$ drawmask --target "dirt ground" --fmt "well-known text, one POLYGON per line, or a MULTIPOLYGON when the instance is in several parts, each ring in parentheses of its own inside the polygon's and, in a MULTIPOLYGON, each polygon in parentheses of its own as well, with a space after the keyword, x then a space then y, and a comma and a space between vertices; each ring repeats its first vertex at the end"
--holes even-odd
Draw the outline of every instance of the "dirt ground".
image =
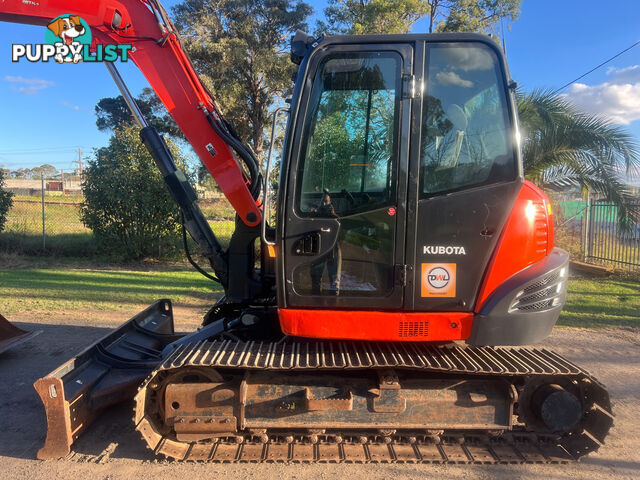
MULTIPOLYGON (((74 452, 69 458, 55 461, 39 461, 34 458, 45 439, 46 424, 44 412, 31 383, 46 374, 135 312, 97 315, 92 312, 78 312, 66 315, 31 315, 13 319, 20 328, 43 331, 40 335, 0 356, 0 476, 9 479, 35 478, 86 479, 125 479, 214 478, 218 477, 255 479, 288 478, 297 479, 358 477, 403 479, 436 477, 459 478, 559 478, 597 479, 640 478, 640 332, 629 330, 597 330, 558 328, 544 344, 588 370, 608 387, 614 404, 615 424, 605 446, 579 463, 570 465, 364 465, 339 464, 293 465, 252 464, 226 465, 156 461, 144 445, 131 423, 133 404, 125 404, 107 411, 72 448, 74 452)), ((192 329, 198 322, 199 311, 177 308, 176 313, 177 328, 184 330, 192 329)))

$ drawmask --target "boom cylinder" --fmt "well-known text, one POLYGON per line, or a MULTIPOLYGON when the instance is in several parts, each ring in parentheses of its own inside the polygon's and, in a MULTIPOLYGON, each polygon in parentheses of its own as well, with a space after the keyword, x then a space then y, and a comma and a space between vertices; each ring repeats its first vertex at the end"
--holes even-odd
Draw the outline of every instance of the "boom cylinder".
POLYGON ((113 62, 106 62, 107 68, 122 95, 138 125, 141 127, 140 136, 143 143, 153 158, 164 179, 174 200, 182 211, 184 218, 185 227, 208 258, 221 284, 226 288, 227 282, 227 265, 223 249, 209 225, 197 203, 197 195, 186 178, 185 174, 176 167, 173 157, 164 140, 154 127, 149 125, 113 62))
POLYGON ((226 288, 228 268, 223 249, 217 238, 208 223, 197 203, 197 195, 183 172, 177 169, 171 153, 162 137, 153 126, 145 126, 140 132, 141 139, 157 165, 174 200, 181 210, 184 216, 185 227, 192 237, 201 248, 210 261, 211 265, 222 285, 226 288))

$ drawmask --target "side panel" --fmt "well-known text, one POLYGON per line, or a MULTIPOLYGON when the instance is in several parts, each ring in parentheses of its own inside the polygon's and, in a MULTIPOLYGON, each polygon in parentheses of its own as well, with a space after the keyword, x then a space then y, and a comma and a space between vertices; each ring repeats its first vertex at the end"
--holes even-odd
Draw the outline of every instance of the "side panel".
POLYGON ((414 299, 413 310, 472 311, 483 276, 515 199, 522 185, 518 182, 512 183, 495 185, 419 201, 417 210, 418 220, 415 225, 415 238, 414 281, 411 295, 414 299), (427 277, 445 271, 449 273, 449 290, 430 288, 430 282, 438 286, 438 280, 431 280, 427 277))
POLYGON ((549 335, 558 318, 566 300, 568 263, 569 256, 567 252, 555 247, 549 254, 539 261, 512 276, 497 287, 483 304, 479 311, 475 316, 472 331, 466 342, 473 345, 530 345, 541 341, 549 335))
POLYGON ((513 275, 531 265, 544 259, 553 250, 553 222, 549 200, 543 192, 527 180, 519 193, 514 205, 510 210, 510 215, 488 269, 477 299, 475 311, 479 311, 489 296, 504 282, 513 275))
POLYGON ((417 311, 472 311, 488 264, 522 184, 519 149, 516 138, 516 114, 512 96, 507 89, 509 79, 503 57, 492 43, 456 41, 448 42, 426 42, 422 105, 413 115, 412 140, 419 145, 412 148, 408 203, 407 264, 412 271, 405 298, 405 309, 417 311))

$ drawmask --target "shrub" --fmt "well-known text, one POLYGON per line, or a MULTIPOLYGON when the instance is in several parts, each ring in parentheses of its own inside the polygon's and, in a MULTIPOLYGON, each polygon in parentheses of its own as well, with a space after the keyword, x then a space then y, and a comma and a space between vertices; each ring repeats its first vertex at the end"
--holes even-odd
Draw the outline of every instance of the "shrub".
POLYGON ((4 177, 4 173, 0 168, 0 232, 4 229, 5 223, 6 225, 7 214, 13 203, 12 199, 13 193, 3 189, 5 182, 4 177))
MULTIPOLYGON (((96 150, 94 159, 89 162, 82 187, 85 198, 81 211, 81 218, 84 224, 93 231, 98 242, 105 253, 118 255, 124 260, 161 256, 161 247, 174 247, 179 244, 179 212, 152 158, 140 140, 136 127, 124 126, 114 132, 107 147, 96 150)), ((169 146, 180 167, 184 165, 178 148, 169 142, 169 146)))

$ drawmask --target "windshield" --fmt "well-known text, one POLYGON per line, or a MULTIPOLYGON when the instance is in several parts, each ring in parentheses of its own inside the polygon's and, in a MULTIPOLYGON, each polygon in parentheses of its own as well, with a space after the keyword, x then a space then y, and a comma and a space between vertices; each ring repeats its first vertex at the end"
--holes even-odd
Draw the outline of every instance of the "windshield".
POLYGON ((431 44, 428 49, 426 79, 422 124, 421 170, 421 188, 422 196, 514 179, 517 172, 503 77, 496 54, 486 45, 474 43, 444 44, 431 44))

